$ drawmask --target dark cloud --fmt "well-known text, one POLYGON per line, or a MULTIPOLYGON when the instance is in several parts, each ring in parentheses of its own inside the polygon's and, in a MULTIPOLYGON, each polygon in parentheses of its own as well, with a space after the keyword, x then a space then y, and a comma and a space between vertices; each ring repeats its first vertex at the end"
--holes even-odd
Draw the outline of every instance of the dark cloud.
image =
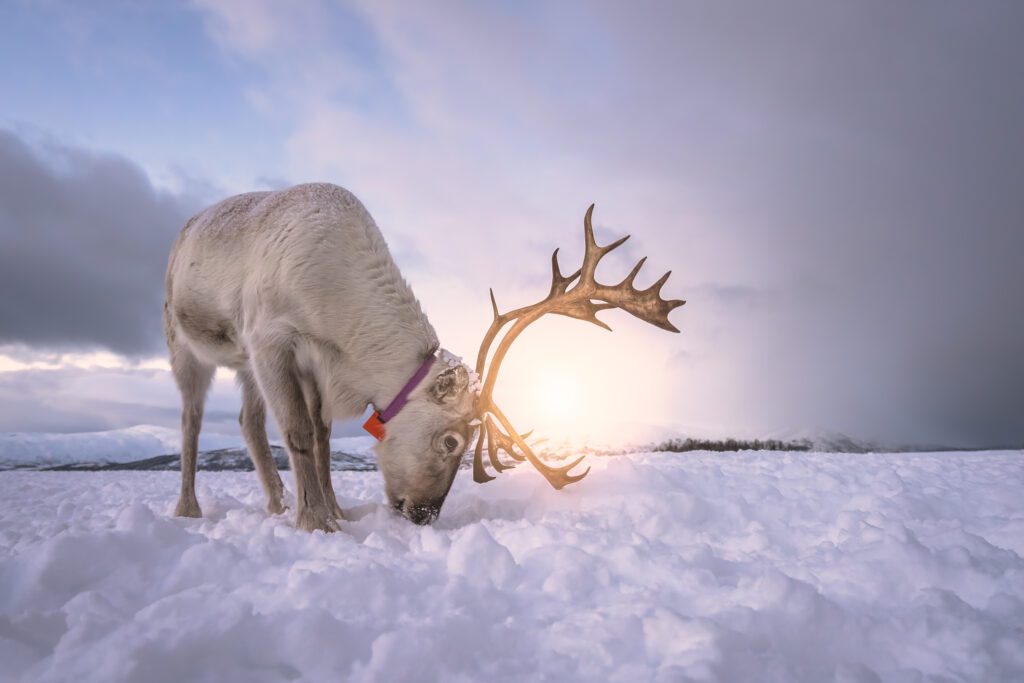
POLYGON ((203 203, 193 192, 177 195, 155 189, 139 166, 121 157, 54 145, 33 148, 10 131, 0 131, 0 344, 23 343, 36 348, 74 349, 103 348, 132 356, 160 351, 162 343, 161 313, 163 276, 168 252, 181 225, 203 203))
MULTIPOLYGON (((758 3, 670 4, 649 12, 611 6, 620 78, 605 83, 600 94, 617 105, 588 109, 603 121, 589 126, 567 126, 586 149, 602 149, 585 135, 630 121, 603 145, 603 164, 671 179, 681 204, 701 219, 682 226, 674 240, 681 278, 749 285, 761 294, 739 310, 728 289, 709 297, 699 287, 682 289, 689 303, 682 317, 696 348, 714 338, 718 357, 741 377, 720 407, 734 423, 795 426, 820 425, 901 441, 928 441, 975 446, 1024 444, 1024 191, 1023 87, 1024 53, 1018 29, 1024 17, 1020 2, 915 6, 888 3, 758 3)), ((694 369, 701 381, 715 382, 721 366, 705 375, 694 369)))
MULTIPOLYGON (((577 208, 596 200, 599 237, 635 232, 616 269, 637 253, 651 254, 649 269, 673 268, 668 292, 690 302, 673 317, 684 333, 677 339, 679 368, 663 380, 680 386, 673 404, 681 423, 716 424, 723 430, 766 431, 817 427, 893 441, 987 446, 1024 443, 1024 266, 1024 134, 1022 3, 1008 2, 911 4, 886 2, 824 3, 800 0, 766 3, 727 0, 714 3, 641 3, 526 4, 515 13, 434 6, 413 19, 374 4, 367 7, 415 118, 444 138, 438 159, 457 158, 473 171, 453 181, 423 200, 406 188, 402 205, 455 204, 469 229, 460 238, 477 254, 500 252, 516 265, 566 242, 522 221, 487 230, 474 200, 499 187, 497 206, 559 206, 543 217, 567 216, 545 225, 578 226, 577 208)), ((536 280, 543 264, 466 274, 504 291, 536 280)), ((416 152, 397 144, 371 205, 388 207, 389 197, 402 195, 399 160, 416 152)), ((357 177, 368 162, 348 164, 351 132, 342 124, 335 145, 339 169, 357 177)), ((326 145, 323 127, 311 125, 310 148, 326 145)), ((569 243, 562 263, 573 263, 578 254, 569 243)))

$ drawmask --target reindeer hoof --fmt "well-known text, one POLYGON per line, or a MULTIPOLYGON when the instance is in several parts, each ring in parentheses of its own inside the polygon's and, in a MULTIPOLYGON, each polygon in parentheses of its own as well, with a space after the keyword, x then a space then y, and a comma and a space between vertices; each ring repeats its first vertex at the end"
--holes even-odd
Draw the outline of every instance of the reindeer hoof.
POLYGON ((322 498, 328 512, 333 519, 338 520, 344 520, 345 516, 337 501, 335 493, 332 485, 329 484, 321 487, 322 498))
POLYGON ((337 503, 336 501, 327 505, 331 516, 336 520, 344 520, 345 516, 343 511, 337 503))
POLYGON ((194 500, 179 499, 179 501, 174 512, 174 516, 178 517, 195 518, 201 518, 202 516, 201 510, 197 502, 194 500))
POLYGON ((331 516, 326 508, 305 508, 298 511, 296 522, 297 528, 304 531, 311 531, 320 530, 328 533, 341 530, 337 523, 331 516))
POLYGON ((284 513, 289 509, 282 498, 269 499, 266 508, 269 515, 278 515, 284 513))

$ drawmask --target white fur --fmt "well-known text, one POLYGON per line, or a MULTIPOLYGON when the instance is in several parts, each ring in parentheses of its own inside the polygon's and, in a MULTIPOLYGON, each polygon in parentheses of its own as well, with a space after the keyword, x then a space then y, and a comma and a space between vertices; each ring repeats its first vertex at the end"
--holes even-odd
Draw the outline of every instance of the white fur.
MULTIPOLYGON (((438 348, 437 335, 399 271, 376 224, 361 203, 348 191, 330 184, 307 184, 276 192, 249 193, 229 198, 201 212, 186 224, 171 253, 166 280, 165 324, 172 365, 183 399, 182 492, 177 514, 199 516, 194 490, 195 446, 201 420, 203 400, 216 365, 237 370, 243 390, 242 430, 267 493, 269 510, 280 510, 282 489, 262 431, 261 407, 268 404, 284 436, 297 482, 297 523, 305 529, 334 529, 338 511, 329 477, 329 432, 332 419, 350 420, 361 415, 370 403, 382 410, 427 356, 438 348)), ((446 394, 437 392, 439 377, 450 368, 439 360, 403 410, 388 424, 378 454, 391 503, 416 522, 435 516, 454 476, 453 460, 437 440, 442 433, 457 432, 461 449, 470 438, 467 422, 473 399, 464 382, 446 394)))

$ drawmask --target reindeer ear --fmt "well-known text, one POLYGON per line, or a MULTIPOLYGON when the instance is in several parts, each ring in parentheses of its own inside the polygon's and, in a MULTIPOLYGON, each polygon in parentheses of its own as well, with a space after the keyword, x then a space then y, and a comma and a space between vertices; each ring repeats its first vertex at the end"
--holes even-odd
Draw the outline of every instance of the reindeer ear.
POLYGON ((447 369, 436 376, 434 381, 429 390, 429 394, 436 402, 441 403, 451 400, 460 393, 466 391, 468 384, 468 374, 464 366, 459 365, 447 369))

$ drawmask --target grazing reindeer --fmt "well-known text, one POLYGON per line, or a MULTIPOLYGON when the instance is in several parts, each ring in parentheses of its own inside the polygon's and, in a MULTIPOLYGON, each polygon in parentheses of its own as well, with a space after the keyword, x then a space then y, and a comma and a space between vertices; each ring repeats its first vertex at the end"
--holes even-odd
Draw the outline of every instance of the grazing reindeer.
POLYGON ((450 487, 472 432, 473 397, 466 367, 434 358, 438 337, 391 257, 379 229, 361 203, 345 189, 327 184, 307 184, 276 192, 255 192, 232 197, 201 212, 186 224, 172 250, 167 271, 164 316, 172 370, 182 396, 182 488, 175 515, 201 517, 194 489, 197 447, 205 397, 217 365, 235 370, 242 392, 241 429, 266 495, 268 512, 283 512, 283 485, 271 455, 265 429, 265 408, 268 404, 283 435, 295 477, 298 528, 331 531, 342 516, 330 481, 330 421, 359 417, 368 405, 386 406, 404 392, 376 450, 391 505, 419 525, 434 520, 450 487))
POLYGON ((283 487, 265 435, 265 407, 268 403, 285 438, 297 487, 297 526, 307 530, 335 530, 342 515, 331 484, 329 439, 332 420, 356 418, 370 405, 379 407, 364 427, 380 441, 376 449, 389 503, 409 520, 422 525, 436 519, 477 424, 482 425, 474 454, 474 480, 482 483, 491 479, 481 462, 485 439, 490 463, 499 472, 511 466, 498 459, 502 449, 516 461, 528 460, 558 489, 587 475, 569 473, 581 459, 561 467, 545 466, 492 400, 498 369, 511 344, 527 326, 549 312, 576 318, 608 328, 595 313, 616 307, 663 329, 677 332, 667 315, 684 301, 664 301, 659 293, 669 274, 642 291, 633 286, 644 259, 617 286, 600 285, 594 277, 598 262, 628 237, 602 248, 595 243, 591 222, 593 206, 586 212, 584 265, 570 276, 561 275, 556 250, 552 257, 552 285, 547 297, 536 304, 500 314, 491 292, 494 318, 480 349, 475 373, 445 351, 436 359, 437 336, 389 254, 381 233, 361 203, 346 190, 329 184, 305 184, 278 192, 257 192, 232 197, 198 214, 187 223, 172 250, 166 280, 165 327, 173 372, 182 395, 182 486, 176 515, 201 516, 194 489, 197 445, 205 396, 217 365, 235 369, 244 399, 239 423, 266 494, 268 512, 283 512, 283 487), (487 363, 490 346, 509 322, 511 326, 487 363))

